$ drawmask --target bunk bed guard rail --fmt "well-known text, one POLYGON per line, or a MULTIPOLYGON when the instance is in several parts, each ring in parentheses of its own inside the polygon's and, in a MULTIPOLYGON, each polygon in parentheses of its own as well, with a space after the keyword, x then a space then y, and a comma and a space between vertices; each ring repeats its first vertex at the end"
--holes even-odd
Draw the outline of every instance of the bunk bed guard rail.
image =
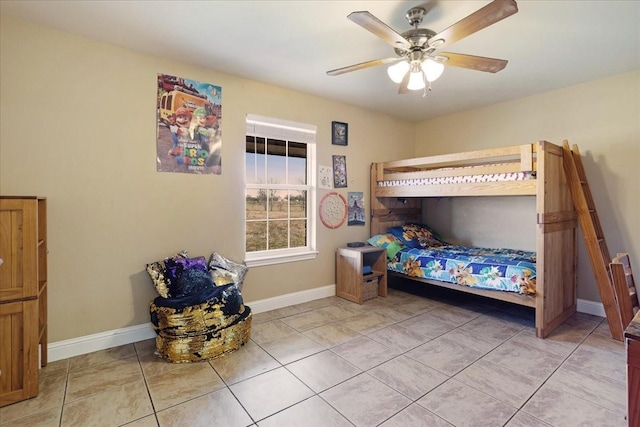
POLYGON ((398 191, 402 191, 404 196, 430 196, 425 191, 425 187, 432 184, 437 184, 433 196, 442 196, 443 185, 447 187, 447 193, 452 196, 505 195, 535 195, 537 190, 536 181, 537 153, 542 142, 536 143, 450 154, 376 163, 374 165, 377 184, 375 191, 377 197, 399 196, 398 191), (505 180, 510 183, 504 185, 505 180))

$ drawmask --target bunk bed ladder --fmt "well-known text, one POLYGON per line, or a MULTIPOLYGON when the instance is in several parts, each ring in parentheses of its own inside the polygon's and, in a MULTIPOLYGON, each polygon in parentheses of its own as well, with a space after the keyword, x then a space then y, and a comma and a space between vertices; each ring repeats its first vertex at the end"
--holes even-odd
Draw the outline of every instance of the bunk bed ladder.
POLYGON ((611 260, 602 229, 587 180, 578 148, 575 143, 571 149, 566 139, 563 143, 563 162, 565 171, 587 250, 591 263, 601 299, 608 322, 611 334, 614 339, 622 341, 624 329, 621 318, 621 314, 611 278, 609 266, 611 260))
POLYGON ((618 253, 610 264, 610 268, 614 289, 619 306, 622 324, 623 329, 627 327, 637 312, 640 311, 640 302, 638 298, 637 291, 631 267, 628 253, 618 253))

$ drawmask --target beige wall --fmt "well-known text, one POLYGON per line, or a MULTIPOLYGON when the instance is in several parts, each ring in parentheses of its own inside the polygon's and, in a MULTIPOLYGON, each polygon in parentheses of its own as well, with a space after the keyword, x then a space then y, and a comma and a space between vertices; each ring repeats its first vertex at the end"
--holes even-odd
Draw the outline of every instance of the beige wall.
MULTIPOLYGON (((640 70, 559 90, 422 122, 416 128, 416 155, 421 156, 482 148, 496 147, 545 140, 559 144, 566 138, 571 144, 577 144, 582 155, 586 173, 610 253, 629 252, 634 265, 640 263, 640 200, 637 187, 640 182, 640 70)), ((527 204, 534 208, 530 201, 518 199, 512 208, 513 215, 503 214, 505 200, 466 199, 462 198, 429 202, 431 215, 444 234, 472 244, 491 243, 494 233, 506 234, 509 243, 522 246, 527 244, 520 241, 523 233, 533 236, 535 232, 526 218, 527 204), (484 224, 475 230, 469 228, 468 223, 484 224), (486 218, 498 218, 487 223, 486 218), (501 205, 499 209, 491 204, 501 205)), ((581 233, 579 239, 578 297, 592 301, 600 301, 581 233)), ((533 242, 530 249, 535 249, 533 242)))
MULTIPOLYGON (((611 251, 629 250, 636 261, 640 255, 637 195, 631 191, 638 181, 640 77, 638 71, 583 85, 425 122, 416 125, 336 102, 155 57, 140 54, 4 17, 0 20, 0 195, 46 195, 49 205, 49 308, 50 342, 54 342, 148 322, 148 302, 155 296, 143 265, 186 248, 193 255, 207 255, 215 250, 237 261, 243 259, 244 118, 247 112, 318 125, 318 164, 331 165, 331 154, 347 155, 349 187, 340 192, 363 191, 368 201, 369 167, 370 162, 494 146, 510 145, 542 139, 558 142, 566 137, 586 154, 585 164, 611 251), (157 73, 173 74, 220 85, 223 89, 223 173, 218 177, 155 172, 155 102, 157 73), (329 133, 331 120, 349 122, 349 147, 331 146, 329 133)), ((334 284, 334 249, 348 241, 366 239, 369 227, 343 227, 333 231, 318 225, 318 260, 251 269, 245 281, 244 300, 253 301, 334 284)), ((599 300, 581 244, 579 297, 591 300, 599 300)), ((457 209, 441 210, 439 216, 461 215, 457 209)), ((481 236, 461 234, 463 240, 485 239, 481 236)), ((464 222, 460 219, 448 230, 458 230, 464 222)))
MULTIPOLYGON (((149 322, 148 303, 155 296, 144 265, 186 248, 193 255, 208 255, 215 250, 236 261, 244 258, 244 146, 245 114, 250 113, 317 125, 318 164, 331 166, 331 154, 347 155, 349 187, 339 192, 362 191, 368 196, 370 162, 413 156, 414 125, 336 102, 155 57, 140 54, 2 16, 0 39, 0 195, 35 195, 48 197, 49 217, 49 306, 50 342, 54 342, 149 322), (156 73, 167 73, 220 85, 223 90, 223 175, 193 175, 156 172, 155 136, 156 73), (349 146, 331 146, 329 125, 333 119, 349 123, 349 146)), ((270 267, 251 268, 242 291, 247 302, 334 284, 334 250, 348 241, 366 239, 369 227, 348 227, 332 230, 318 225, 318 259, 270 267)))

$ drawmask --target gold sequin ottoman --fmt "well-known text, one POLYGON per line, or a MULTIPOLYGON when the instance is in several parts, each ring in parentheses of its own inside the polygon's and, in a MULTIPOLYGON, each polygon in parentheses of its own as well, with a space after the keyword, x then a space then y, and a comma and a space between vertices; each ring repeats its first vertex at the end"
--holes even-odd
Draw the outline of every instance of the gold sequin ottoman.
POLYGON ((151 304, 150 309, 153 328, 156 333, 156 351, 164 359, 174 363, 193 362, 215 358, 238 349, 249 340, 251 328, 251 308, 244 305, 239 291, 235 285, 217 287, 197 295, 193 295, 183 298, 156 298, 151 304))

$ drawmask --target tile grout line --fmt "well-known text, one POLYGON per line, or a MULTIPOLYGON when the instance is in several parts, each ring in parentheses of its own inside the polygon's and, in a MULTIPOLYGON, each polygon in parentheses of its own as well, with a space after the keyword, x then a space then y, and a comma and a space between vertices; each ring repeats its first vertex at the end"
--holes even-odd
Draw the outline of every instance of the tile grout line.
MULTIPOLYGON (((529 401, 534 397, 551 378, 566 362, 585 342, 594 332, 597 328, 603 321, 599 321, 601 322, 593 328, 575 347, 572 351, 567 354, 562 361, 546 378, 525 401, 512 417, 506 422, 508 423, 517 413, 522 412, 539 420, 539 418, 525 411, 524 412, 524 408, 529 401)), ((582 400, 589 401, 573 394, 566 392, 573 396, 582 400)), ((542 422, 548 424, 546 421, 540 420, 542 422)), ((559 426, 551 425, 553 427, 563 427, 559 426)), ((591 402, 589 403, 595 404, 595 402, 591 402)), ((603 406, 597 405, 601 407, 603 406)))
MULTIPOLYGON (((258 343, 252 340, 255 345, 262 351, 277 362, 278 366, 267 371, 257 373, 238 382, 244 381, 258 376, 276 369, 283 368, 291 375, 312 391, 311 395, 299 401, 277 411, 259 420, 255 420, 243 405, 231 389, 231 385, 219 374, 214 366, 207 360, 206 362, 219 378, 224 386, 217 390, 207 392, 171 406, 165 409, 171 408, 214 392, 226 388, 255 425, 259 422, 266 420, 270 417, 285 411, 302 402, 307 401, 316 396, 318 397, 350 424, 353 425, 352 421, 346 418, 344 414, 339 411, 321 396, 321 394, 336 387, 345 382, 360 375, 365 374, 372 379, 378 381, 408 399, 409 403, 404 407, 380 422, 384 423, 404 411, 413 404, 417 404, 431 413, 440 419, 446 420, 418 403, 419 400, 448 381, 455 378, 456 375, 494 351, 501 346, 515 337, 527 332, 527 327, 523 327, 508 338, 503 340, 491 349, 459 371, 450 376, 415 359, 411 359, 445 375, 447 379, 416 399, 410 397, 379 379, 373 376, 370 372, 380 366, 402 356, 411 357, 406 354, 455 330, 466 332, 465 327, 474 321, 488 314, 486 311, 476 312, 477 316, 467 320, 451 329, 434 337, 422 336, 428 340, 409 349, 403 349, 400 353, 388 360, 379 363, 364 370, 353 364, 334 351, 335 348, 359 338, 366 338, 384 347, 389 348, 387 344, 378 341, 370 337, 369 334, 373 334, 379 331, 392 326, 397 326, 406 321, 429 313, 442 306, 437 306, 416 314, 404 313, 410 316, 402 320, 397 320, 382 313, 377 313, 393 322, 381 328, 365 333, 353 330, 358 336, 337 344, 325 345, 304 334, 307 331, 329 325, 339 324, 349 318, 360 315, 366 312, 366 310, 348 317, 337 319, 328 323, 301 331, 283 322, 286 325, 290 327, 299 334, 317 343, 321 348, 313 353, 284 364, 276 358, 258 343), (359 373, 338 383, 334 384, 325 390, 316 392, 294 373, 290 369, 290 365, 319 354, 328 350, 334 355, 361 370, 359 373)), ((540 419, 522 410, 531 400, 568 361, 574 355, 579 351, 590 337, 599 336, 603 335, 595 333, 603 323, 604 319, 594 325, 596 326, 590 327, 591 321, 584 325, 588 327, 581 330, 589 330, 570 351, 560 359, 560 363, 554 368, 550 372, 535 389, 516 410, 517 411, 505 421, 503 425, 509 424, 518 413, 522 412, 527 415, 539 420, 540 419)), ((132 343, 135 353, 139 369, 142 375, 146 390, 147 396, 150 401, 156 425, 160 425, 156 409, 151 394, 147 377, 142 366, 140 349, 135 344, 137 343, 132 343)), ((67 397, 70 383, 71 369, 71 362, 67 359, 67 364, 62 401, 58 421, 58 425, 62 425, 67 397)), ((304 313, 309 313, 319 309, 332 306, 331 305, 321 307, 309 308, 298 313, 272 319, 262 323, 266 323, 277 320, 281 321, 284 319, 304 313)), ((578 396, 573 393, 568 393, 577 398, 595 405, 603 409, 616 413, 618 412, 584 398, 578 396)), ((375 305, 370 307, 371 312, 381 309, 393 308, 393 306, 385 303, 388 301, 382 301, 384 304, 375 305)), ((615 355, 614 347, 607 347, 595 346, 596 350, 605 350, 615 355)), ((472 386, 468 386, 500 401, 502 400, 494 397, 487 393, 472 386)), ((83 369, 88 369, 108 362, 104 362, 94 366, 88 366, 83 369)), ((511 313, 507 311, 502 311, 510 315, 517 316, 517 313, 511 313)), ((481 334, 473 333, 480 336, 480 338, 491 338, 481 334)), ((461 343, 462 347, 469 348, 468 343, 461 343)), ((138 420, 129 420, 127 423, 133 422, 138 420)), ((417 331, 408 330, 420 335, 417 331)), ((604 378, 613 379, 608 376, 603 376, 604 378)), ((515 320, 516 324, 521 326, 519 322, 515 320)))
POLYGON ((142 375, 146 390, 147 390, 147 395, 151 404, 152 411, 153 411, 152 415, 153 415, 156 421, 156 425, 159 426, 160 424, 154 402, 152 398, 148 382, 142 364, 138 350, 137 346, 133 342, 135 351, 136 351, 136 355, 138 362, 142 375))

